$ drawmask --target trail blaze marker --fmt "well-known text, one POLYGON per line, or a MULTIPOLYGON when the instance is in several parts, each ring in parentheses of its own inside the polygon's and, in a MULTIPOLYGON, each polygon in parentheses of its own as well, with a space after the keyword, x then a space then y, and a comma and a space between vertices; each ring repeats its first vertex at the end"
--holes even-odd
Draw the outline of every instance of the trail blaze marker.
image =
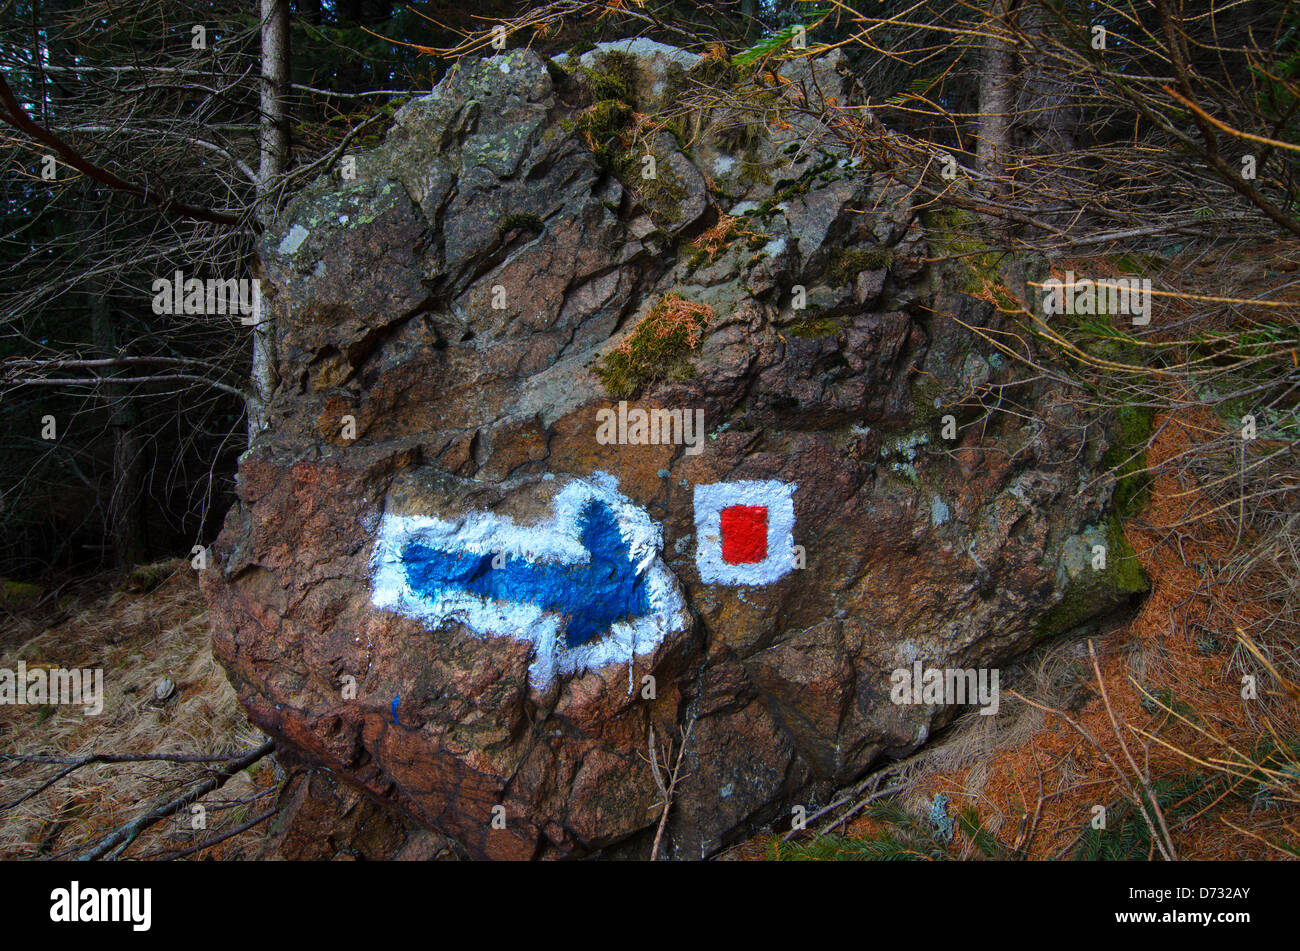
POLYGON ((765 560, 767 553, 767 533, 768 511, 766 506, 735 505, 720 510, 720 527, 723 561, 728 564, 757 564, 765 560))
POLYGON ((554 499, 555 516, 551 521, 527 526, 488 512, 473 512, 453 520, 424 516, 385 515, 372 558, 375 606, 424 620, 432 629, 457 621, 479 636, 509 636, 537 646, 529 673, 536 684, 550 683, 557 674, 632 660, 687 624, 685 605, 676 582, 659 557, 663 533, 647 514, 617 492, 617 481, 603 473, 567 484, 554 499))
POLYGON ((734 585, 765 585, 777 580, 795 567, 793 532, 794 517, 793 494, 798 486, 774 481, 739 481, 696 486, 694 497, 697 552, 696 561, 701 580, 706 583, 734 585))
POLYGON ((569 647, 587 644, 604 634, 613 623, 646 615, 650 612, 646 578, 637 574, 628 543, 621 536, 615 515, 605 502, 594 499, 587 502, 578 516, 579 538, 589 557, 585 562, 561 563, 530 559, 527 555, 472 553, 459 548, 432 547, 412 541, 402 553, 408 585, 420 596, 432 599, 449 592, 465 591, 495 601, 529 603, 564 617, 565 644, 569 647))

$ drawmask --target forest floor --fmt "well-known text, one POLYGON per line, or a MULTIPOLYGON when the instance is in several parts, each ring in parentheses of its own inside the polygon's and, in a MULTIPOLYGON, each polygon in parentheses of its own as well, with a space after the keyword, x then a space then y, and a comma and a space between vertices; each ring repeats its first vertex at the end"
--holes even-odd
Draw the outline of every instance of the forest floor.
MULTIPOLYGON (((104 670, 104 712, 88 716, 80 706, 57 705, 0 706, 0 754, 44 755, 72 761, 96 753, 131 755, 226 753, 254 749, 267 739, 248 722, 220 666, 213 660, 206 608, 188 560, 180 559, 139 567, 124 581, 84 584, 44 611, 14 613, 5 619, 6 643, 0 647, 5 664, 104 670), (157 696, 158 684, 169 680, 175 689, 163 700, 157 696)), ((152 760, 120 763, 87 763, 62 776, 72 762, 0 761, 0 858, 72 858, 87 852, 103 836, 197 784, 223 765, 152 760)), ((223 835, 271 808, 278 783, 274 759, 268 756, 246 768, 208 796, 197 799, 203 813, 187 808, 142 830, 118 857, 141 859, 169 857, 223 835)), ((265 823, 186 856, 198 859, 251 858, 260 846, 265 823)))
MULTIPOLYGON (((1022 743, 997 752, 981 765, 935 773, 920 789, 925 796, 945 795, 955 808, 969 803, 1006 849, 1033 859, 1057 858, 1085 847, 1084 856, 1095 857, 1109 847, 1089 832, 1096 806, 1106 806, 1112 832, 1118 813, 1134 824, 1120 847, 1126 857, 1159 858, 1139 815, 1118 805, 1147 782, 1153 789, 1181 859, 1295 859, 1278 845, 1300 845, 1300 803, 1273 796, 1251 767, 1274 748, 1274 765, 1284 769, 1296 766, 1295 741, 1300 735, 1300 697, 1275 696, 1270 706, 1242 696, 1243 676, 1254 669, 1245 646, 1222 621, 1233 617, 1244 628, 1264 610, 1252 592, 1210 583, 1205 566, 1222 561, 1235 542, 1228 524, 1192 540, 1175 530, 1188 516, 1189 501, 1168 474, 1161 474, 1145 509, 1125 531, 1152 586, 1135 619, 1095 639, 1096 669, 1085 651, 1074 650, 1082 695, 1074 710, 1045 716, 1043 726, 1022 743)), ((1152 465, 1191 448, 1204 421, 1160 421, 1148 455, 1152 465)), ((1202 499, 1193 499, 1190 506, 1209 509, 1202 499)), ((1277 689, 1262 679, 1259 690, 1277 689)))
MULTIPOLYGON (((1227 405, 1214 413, 1193 394, 1131 382, 1116 389, 1134 402, 1160 405, 1169 393, 1180 408, 1154 415, 1144 463, 1152 481, 1145 505, 1122 523, 1151 587, 1135 614, 1087 625, 1008 665, 1002 672, 1002 706, 996 718, 968 712, 907 761, 883 767, 879 780, 851 791, 803 831, 758 836, 732 849, 727 858, 857 859, 862 858, 1160 858, 1163 850, 1180 859, 1300 859, 1300 648, 1296 631, 1296 514, 1290 492, 1298 485, 1289 422, 1276 417, 1271 438, 1254 440, 1250 466, 1227 405), (1251 488, 1237 479, 1268 464, 1251 488)), ((1264 355, 1276 380, 1300 363, 1292 342, 1300 306, 1300 248, 1292 241, 1265 245, 1189 246, 1163 259, 1091 257, 1056 261, 1051 270, 1103 277, 1155 269, 1158 286, 1179 288, 1181 297, 1158 298, 1154 334, 1140 338, 1102 328, 1103 342, 1199 356, 1198 372, 1209 375, 1203 342, 1232 341, 1216 384, 1244 386, 1232 369, 1264 355)), ((1124 373, 1120 363, 1107 363, 1087 384, 1124 373)), ((985 299, 995 302, 999 288, 991 284, 985 299)))

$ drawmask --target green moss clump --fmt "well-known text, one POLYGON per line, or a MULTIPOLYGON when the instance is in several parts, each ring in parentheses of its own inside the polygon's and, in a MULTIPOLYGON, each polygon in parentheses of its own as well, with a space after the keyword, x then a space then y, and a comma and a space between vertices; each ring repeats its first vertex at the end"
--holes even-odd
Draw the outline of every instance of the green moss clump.
POLYGON ((662 156, 647 150, 625 149, 620 138, 594 151, 598 161, 628 189, 633 193, 657 223, 671 225, 681 220, 681 203, 687 195, 686 186, 674 172, 662 156), (656 162, 656 177, 647 179, 642 176, 643 157, 653 154, 656 162))
POLYGON ((543 63, 553 83, 558 89, 564 89, 572 82, 572 78, 564 68, 549 57, 543 56, 543 63))
POLYGON ((631 125, 633 110, 627 104, 615 99, 605 99, 597 102, 580 114, 574 122, 574 130, 584 138, 598 160, 604 166, 612 170, 622 152, 620 136, 631 125))
POLYGON ((41 597, 43 590, 39 585, 0 578, 0 607, 12 608, 23 605, 33 604, 41 597))
POLYGON ((158 587, 178 571, 178 562, 170 560, 146 564, 137 565, 131 570, 124 583, 125 590, 134 593, 146 593, 158 587))
POLYGON ((628 54, 611 50, 597 57, 594 68, 578 64, 579 70, 585 78, 585 85, 593 100, 593 104, 581 113, 573 123, 574 130, 583 137, 602 166, 618 174, 625 163, 622 137, 632 123, 636 102, 636 58, 628 54))
MULTIPOLYGON (((740 115, 716 133, 719 145, 727 151, 756 154, 766 134, 765 128, 760 120, 748 115, 740 115)), ((770 184, 770 177, 763 173, 763 184, 770 184)))
POLYGON ((859 272, 888 268, 892 263, 894 251, 889 248, 847 250, 839 249, 832 254, 826 273, 827 283, 833 287, 841 287, 852 282, 859 272))
POLYGON ((1063 599, 1038 620, 1035 632, 1038 638, 1050 638, 1071 630, 1098 614, 1099 608, 1105 605, 1121 603, 1128 596, 1148 591, 1149 585, 1136 554, 1125 538, 1120 517, 1113 512, 1106 524, 1106 568, 1098 571, 1087 569, 1068 585, 1063 599))
POLYGON ((1120 255, 1114 259, 1114 264, 1118 270, 1127 274, 1144 275, 1154 273, 1163 269, 1168 263, 1166 259, 1158 253, 1150 252, 1128 252, 1120 255))
MULTIPOLYGON (((824 176, 838 165, 839 158, 819 149, 822 155, 822 160, 812 165, 797 176, 778 179, 773 187, 774 193, 758 205, 757 214, 765 221, 777 212, 779 206, 812 190, 814 186, 820 183, 825 184, 824 176)), ((764 181, 770 181, 770 177, 764 171, 764 181)))
POLYGON ((687 70, 686 75, 690 81, 712 87, 730 87, 735 85, 742 79, 742 71, 734 64, 729 56, 724 53, 720 55, 705 56, 687 70))
POLYGON ((648 180, 641 175, 642 160, 646 154, 654 154, 647 148, 638 150, 635 143, 629 145, 625 139, 633 123, 633 108, 622 99, 608 98, 597 101, 581 113, 573 123, 573 128, 584 140, 601 166, 616 177, 633 192, 656 220, 665 224, 674 224, 681 219, 680 205, 687 193, 685 185, 672 170, 664 156, 656 154, 656 176, 648 180))
POLYGON ((593 370, 611 396, 625 398, 632 396, 645 384, 664 378, 686 378, 694 373, 685 358, 699 345, 704 328, 714 315, 713 309, 706 305, 688 301, 680 294, 670 293, 659 300, 619 346, 599 360, 593 370))
POLYGON ((1108 571, 1113 570, 1116 591, 1122 595, 1142 593, 1149 589, 1149 584, 1142 569, 1136 553, 1125 537, 1121 519, 1117 513, 1113 513, 1108 522, 1108 571))
POLYGON ((625 171, 619 178, 634 191, 653 217, 664 223, 674 224, 682 218, 681 203, 687 195, 685 184, 675 175, 667 163, 656 158, 656 177, 652 179, 643 179, 639 171, 641 164, 639 156, 629 154, 627 163, 632 172, 625 171))
MULTIPOLYGON (((669 63, 664 73, 661 91, 656 97, 658 101, 670 106, 690 97, 697 96, 705 89, 724 92, 733 88, 742 80, 742 72, 733 65, 725 51, 720 48, 704 56, 688 69, 677 63, 669 63)), ((706 107, 705 112, 715 112, 706 107)))
POLYGON ((628 53, 617 51, 607 51, 596 57, 594 67, 589 67, 579 64, 578 68, 585 77, 593 99, 597 101, 613 99, 618 100, 630 106, 636 106, 636 90, 637 62, 635 57, 628 53))
POLYGON ((935 401, 941 398, 942 388, 933 374, 916 374, 912 379, 910 397, 915 412, 914 424, 918 426, 928 426, 943 414, 943 406, 935 406, 935 401))
POLYGON ((809 339, 825 338, 837 334, 841 327, 841 321, 832 317, 821 315, 814 311, 790 326, 788 332, 793 337, 809 339))
POLYGON ((1091 588, 1080 587, 1067 589, 1065 598, 1039 619, 1035 627, 1035 637, 1039 639, 1053 638, 1080 625, 1096 614, 1097 607, 1091 588))
POLYGON ((1049 319, 1062 335, 1086 354, 1097 359, 1128 366, 1140 366, 1145 363, 1147 355, 1137 338, 1124 328, 1116 324, 1105 314, 1088 315, 1068 314, 1051 315, 1049 319))
POLYGON ((543 222, 537 215, 529 213, 512 213, 505 218, 500 227, 500 231, 503 235, 514 229, 528 230, 538 232, 543 231, 543 222))
POLYGON ((980 293, 988 283, 1002 284, 1001 265, 1003 253, 989 248, 988 244, 980 237, 981 225, 976 214, 959 208, 948 207, 923 211, 921 217, 932 251, 938 256, 949 256, 957 289, 968 294, 980 293))
MULTIPOLYGON (((771 176, 761 161, 756 158, 751 159, 747 158, 741 161, 740 179, 744 184, 770 186, 772 182, 771 176)), ((761 205, 756 211, 759 216, 763 216, 763 209, 761 205)))
POLYGON ((689 140, 689 135, 685 122, 680 118, 671 118, 663 126, 673 137, 679 150, 683 151, 684 154, 689 154, 688 144, 689 140))
POLYGON ((1145 506, 1150 496, 1151 478, 1145 471, 1146 457, 1145 448, 1150 438, 1153 414, 1150 408, 1138 406, 1121 406, 1117 415, 1116 434, 1103 460, 1104 465, 1115 472, 1117 482, 1114 494, 1114 502, 1120 514, 1125 517, 1135 517, 1145 506))
POLYGON ((707 264, 711 263, 713 259, 709 252, 695 245, 687 245, 679 250, 679 260, 691 273, 707 264))

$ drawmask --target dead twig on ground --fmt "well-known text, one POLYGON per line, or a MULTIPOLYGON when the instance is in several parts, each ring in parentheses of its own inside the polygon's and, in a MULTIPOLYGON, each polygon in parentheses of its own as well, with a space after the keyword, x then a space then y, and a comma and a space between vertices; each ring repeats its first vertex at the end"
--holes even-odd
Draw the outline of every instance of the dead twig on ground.
POLYGON ((231 762, 208 779, 180 795, 149 810, 137 818, 106 835, 93 847, 77 857, 77 861, 89 861, 107 856, 110 860, 120 857, 142 831, 157 822, 174 814, 209 792, 222 786, 226 781, 273 751, 275 742, 268 741, 237 760, 231 762))
MULTIPOLYGON (((655 783, 662 797, 662 809, 649 861, 657 860, 674 794, 679 780, 685 752, 694 726, 693 717, 682 730, 681 743, 677 751, 677 756, 666 779, 658 761, 653 725, 649 726, 648 737, 649 761, 655 783)), ((672 741, 668 740, 663 753, 664 769, 667 769, 672 758, 672 741)))
MULTIPOLYGON (((1177 861, 1177 853, 1162 811, 1145 772, 1138 767, 1124 739, 1110 702, 1096 656, 1093 643, 1090 638, 1088 642, 1089 654, 1093 669, 1096 675, 1103 704, 1121 749, 1143 790, 1158 821, 1163 837, 1162 853, 1167 860, 1177 861)), ((1157 846, 1161 846, 1161 839, 1156 839, 1157 846)))
POLYGON ((66 764, 65 768, 59 771, 49 779, 11 802, 0 805, 0 812, 13 808, 38 795, 78 769, 91 764, 117 764, 160 761, 179 763, 197 763, 224 762, 242 757, 248 751, 237 751, 225 754, 117 754, 97 753, 79 757, 59 757, 42 754, 18 754, 0 753, 0 760, 45 764, 66 764))

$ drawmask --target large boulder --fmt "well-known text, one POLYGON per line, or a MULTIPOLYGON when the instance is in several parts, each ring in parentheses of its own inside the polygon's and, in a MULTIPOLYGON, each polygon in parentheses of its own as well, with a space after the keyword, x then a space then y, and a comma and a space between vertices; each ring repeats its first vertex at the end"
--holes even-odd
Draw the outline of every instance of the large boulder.
POLYGON ((303 191, 261 241, 265 310, 275 318, 279 380, 267 428, 240 461, 237 497, 203 578, 218 654, 252 719, 294 752, 483 858, 647 855, 663 806, 655 769, 690 726, 662 851, 677 858, 701 858, 860 777, 879 756, 907 754, 955 712, 950 703, 893 703, 891 673, 903 667, 986 668, 1119 602, 1136 584, 1120 551, 1101 462, 1107 439, 1043 381, 1020 385, 990 340, 1005 322, 999 309, 964 292, 961 265, 929 266, 933 243, 904 189, 862 169, 815 116, 823 96, 850 103, 853 92, 836 59, 792 63, 751 92, 731 65, 639 40, 552 62, 520 50, 462 65, 432 92, 402 107, 382 147, 357 157, 355 178, 324 177, 303 191), (1109 566, 1094 570, 1093 544, 1111 546, 1109 566), (642 412, 663 409, 647 437, 642 412))

